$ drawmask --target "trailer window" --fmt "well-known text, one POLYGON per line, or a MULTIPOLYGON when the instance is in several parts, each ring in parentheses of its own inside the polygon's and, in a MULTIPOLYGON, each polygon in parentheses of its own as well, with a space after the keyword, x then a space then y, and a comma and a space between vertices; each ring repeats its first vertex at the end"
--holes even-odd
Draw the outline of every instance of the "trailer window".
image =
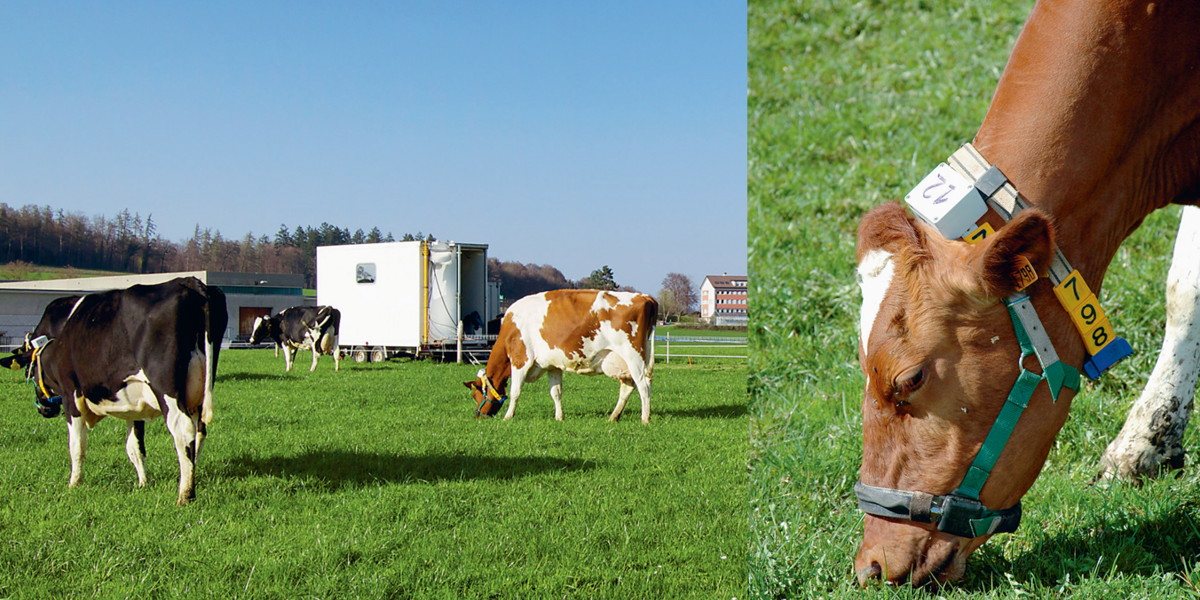
POLYGON ((356 267, 356 279, 357 283, 374 283, 376 278, 376 265, 373 263, 359 263, 356 267))

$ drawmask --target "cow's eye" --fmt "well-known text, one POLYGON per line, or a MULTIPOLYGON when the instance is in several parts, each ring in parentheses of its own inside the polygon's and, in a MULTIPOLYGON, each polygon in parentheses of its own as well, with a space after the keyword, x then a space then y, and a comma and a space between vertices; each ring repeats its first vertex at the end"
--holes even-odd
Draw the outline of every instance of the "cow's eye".
POLYGON ((906 403, 909 397, 923 386, 928 378, 927 371, 923 365, 907 370, 896 378, 894 384, 895 396, 900 404, 906 403))

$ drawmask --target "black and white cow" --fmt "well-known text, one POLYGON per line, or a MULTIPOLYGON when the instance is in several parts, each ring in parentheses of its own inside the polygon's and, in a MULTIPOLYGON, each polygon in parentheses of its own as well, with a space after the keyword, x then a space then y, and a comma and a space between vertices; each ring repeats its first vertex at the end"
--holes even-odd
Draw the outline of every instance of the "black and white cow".
POLYGON ((155 285, 135 285, 127 289, 57 299, 49 304, 26 346, 0 361, 0 365, 12 368, 25 367, 34 384, 38 412, 49 419, 65 412, 68 425, 71 468, 69 487, 76 487, 81 479, 87 431, 107 415, 123 419, 130 423, 126 451, 137 473, 138 487, 145 485, 144 421, 162 416, 174 440, 180 467, 178 505, 185 505, 194 495, 194 467, 213 416, 213 387, 219 352, 227 321, 225 295, 190 276, 155 285))
POLYGON ((338 331, 340 323, 340 311, 330 306, 317 306, 315 307, 294 307, 286 309, 274 316, 256 318, 250 340, 250 344, 257 344, 266 339, 271 339, 284 350, 286 370, 290 371, 297 352, 302 349, 314 351, 310 371, 315 371, 320 354, 332 354, 335 362, 335 371, 340 370, 340 358, 338 350, 338 331))

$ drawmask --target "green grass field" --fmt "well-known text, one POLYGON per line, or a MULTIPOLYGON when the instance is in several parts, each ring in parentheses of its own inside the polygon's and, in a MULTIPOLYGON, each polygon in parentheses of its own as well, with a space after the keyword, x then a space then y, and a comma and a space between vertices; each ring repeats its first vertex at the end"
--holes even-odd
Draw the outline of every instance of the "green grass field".
POLYGON ((217 389, 216 417, 197 467, 197 498, 190 507, 175 507, 178 468, 173 447, 161 420, 146 427, 148 487, 135 489, 135 474, 124 454, 125 423, 108 418, 90 432, 82 485, 66 489, 69 467, 65 422, 40 418, 33 407, 33 391, 18 373, 0 376, 0 389, 10 408, 0 413, 0 469, 6 490, 0 503, 0 598, 124 597, 371 598, 745 598, 746 588, 746 365, 656 366, 651 424, 639 423, 636 393, 618 424, 605 419, 616 400, 618 384, 604 377, 564 377, 564 423, 555 422, 545 378, 526 387, 514 421, 474 420, 472 400, 460 383, 474 377, 476 366, 400 360, 379 364, 345 362, 337 374, 326 357, 312 374, 300 367, 287 374, 269 349, 223 352, 217 389))
POLYGON ((29 280, 48 280, 68 278, 128 275, 128 273, 109 271, 78 269, 71 267, 51 267, 32 264, 18 261, 0 265, 0 279, 29 280))
MULTIPOLYGON (((926 598, 928 593, 906 587, 859 590, 851 569, 863 522, 852 493, 862 456, 860 403, 863 383, 856 356, 859 293, 854 276, 855 231, 861 215, 880 202, 898 198, 977 130, 1013 42, 1032 5, 1030 1, 791 2, 754 0, 749 7, 749 253, 752 309, 751 350, 750 597, 775 598, 926 598)), ((1090 486, 1104 448, 1116 433, 1155 363, 1164 323, 1163 285, 1179 214, 1177 207, 1153 215, 1116 256, 1100 295, 1114 327, 1132 343, 1136 353, 1077 398, 1043 473, 1024 500, 1024 521, 1018 533, 993 538, 969 560, 965 579, 936 593, 945 597, 1179 598, 1200 596, 1200 480, 1191 457, 1183 476, 1135 486, 1090 486)), ((1184 443, 1193 453, 1200 450, 1200 438, 1193 423, 1184 443)))
POLYGON ((655 347, 656 359, 659 363, 674 365, 722 365, 747 364, 748 357, 747 336, 745 332, 716 330, 700 330, 668 326, 659 326, 655 332, 656 342, 655 347))

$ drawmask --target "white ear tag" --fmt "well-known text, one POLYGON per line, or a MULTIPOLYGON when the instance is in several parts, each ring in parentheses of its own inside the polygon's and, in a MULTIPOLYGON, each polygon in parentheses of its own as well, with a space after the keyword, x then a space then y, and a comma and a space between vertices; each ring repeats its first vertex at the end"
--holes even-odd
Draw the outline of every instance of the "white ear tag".
POLYGON ((936 228, 948 240, 958 239, 976 230, 976 223, 988 210, 982 194, 975 189, 974 184, 958 173, 945 163, 941 163, 912 190, 905 197, 905 202, 917 217, 936 228))

